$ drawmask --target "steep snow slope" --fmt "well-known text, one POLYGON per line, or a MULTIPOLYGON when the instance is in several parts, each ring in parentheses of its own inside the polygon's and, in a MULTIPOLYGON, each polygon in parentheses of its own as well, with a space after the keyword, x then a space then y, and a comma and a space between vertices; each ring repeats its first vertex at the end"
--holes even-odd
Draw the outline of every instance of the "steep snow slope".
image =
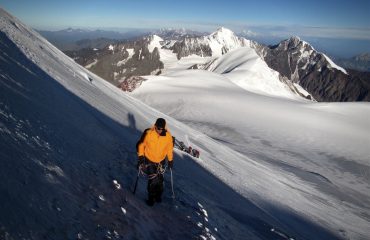
POLYGON ((160 114, 152 111, 123 94, 118 89, 80 67, 33 31, 29 29, 0 9, 0 16, 0 137, 0 239, 100 239, 111 237, 118 239, 138 239, 189 238, 202 232, 200 228, 180 214, 174 214, 174 208, 160 208, 161 215, 155 213, 159 210, 148 209, 144 204, 144 185, 136 200, 128 190, 135 176, 135 144, 140 134, 140 130, 146 127, 160 114), (164 232, 161 226, 169 221, 173 223, 173 228, 164 232), (116 190, 113 184, 113 178, 120 182, 124 190, 116 190), (87 78, 93 78, 92 84, 87 78))
MULTIPOLYGON (((137 194, 133 196, 129 191, 136 176, 135 161, 136 161, 135 144, 143 129, 151 125, 156 118, 163 115, 124 94, 118 89, 80 67, 38 35, 0 9, 0 41, 1 47, 0 66, 0 150, 0 239, 102 239, 106 238, 123 239, 192 239, 203 235, 209 238, 214 235, 219 239, 227 239, 228 235, 240 240, 244 236, 258 236, 250 226, 243 226, 235 220, 230 220, 230 230, 221 224, 228 216, 227 211, 208 211, 208 221, 204 221, 206 212, 210 206, 207 202, 210 198, 202 196, 204 190, 203 185, 210 189, 218 183, 220 193, 228 193, 231 200, 244 204, 245 200, 225 185, 191 161, 189 157, 177 153, 175 172, 175 191, 178 199, 172 200, 167 186, 164 201, 161 205, 150 208, 144 204, 145 194, 145 181, 140 181, 137 194), (199 180, 197 185, 187 177, 176 173, 177 169, 187 168, 192 174, 192 179, 199 180), (116 179, 123 189, 118 191, 113 183, 116 179), (201 179, 206 183, 198 185, 201 179)), ((212 190, 208 190, 214 202, 218 202, 221 194, 212 190)), ((176 122, 167 117, 171 129, 176 122)))

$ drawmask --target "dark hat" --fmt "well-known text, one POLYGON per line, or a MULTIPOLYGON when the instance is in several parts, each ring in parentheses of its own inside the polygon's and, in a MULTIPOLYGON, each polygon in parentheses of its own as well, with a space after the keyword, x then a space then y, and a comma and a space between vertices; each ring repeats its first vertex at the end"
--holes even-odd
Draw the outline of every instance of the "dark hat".
POLYGON ((165 119, 161 118, 158 118, 156 121, 155 126, 159 128, 165 128, 166 124, 166 123, 165 119))

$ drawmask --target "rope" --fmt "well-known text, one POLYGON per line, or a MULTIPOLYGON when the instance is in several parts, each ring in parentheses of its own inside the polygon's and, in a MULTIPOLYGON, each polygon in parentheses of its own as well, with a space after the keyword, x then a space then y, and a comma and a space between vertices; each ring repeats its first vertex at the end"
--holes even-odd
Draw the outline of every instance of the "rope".
POLYGON ((165 172, 167 167, 166 165, 164 169, 162 165, 163 164, 158 164, 157 167, 157 172, 152 174, 146 174, 143 169, 147 167, 149 164, 144 165, 144 163, 139 166, 139 171, 143 176, 147 176, 149 178, 147 179, 152 179, 156 178, 159 174, 162 174, 162 176, 165 172))

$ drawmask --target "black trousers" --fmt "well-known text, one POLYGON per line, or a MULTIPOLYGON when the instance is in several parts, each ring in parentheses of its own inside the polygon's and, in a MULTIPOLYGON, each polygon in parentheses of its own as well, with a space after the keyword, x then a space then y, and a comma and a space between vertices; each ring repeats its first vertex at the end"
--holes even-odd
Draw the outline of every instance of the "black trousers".
POLYGON ((165 161, 163 161, 160 163, 155 163, 148 161, 147 160, 146 167, 146 173, 148 176, 148 185, 147 183, 148 199, 150 201, 161 201, 161 197, 163 192, 163 184, 164 178, 163 173, 159 172, 159 168, 163 167, 163 165, 165 161))

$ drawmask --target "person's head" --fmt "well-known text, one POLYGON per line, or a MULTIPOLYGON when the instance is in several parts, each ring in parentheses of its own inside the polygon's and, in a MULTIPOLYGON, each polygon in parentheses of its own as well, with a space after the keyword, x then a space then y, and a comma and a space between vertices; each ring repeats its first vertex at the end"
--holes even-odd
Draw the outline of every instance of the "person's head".
POLYGON ((155 123, 155 130, 156 130, 158 134, 160 134, 164 132, 165 132, 166 123, 165 119, 162 118, 158 118, 155 123))

